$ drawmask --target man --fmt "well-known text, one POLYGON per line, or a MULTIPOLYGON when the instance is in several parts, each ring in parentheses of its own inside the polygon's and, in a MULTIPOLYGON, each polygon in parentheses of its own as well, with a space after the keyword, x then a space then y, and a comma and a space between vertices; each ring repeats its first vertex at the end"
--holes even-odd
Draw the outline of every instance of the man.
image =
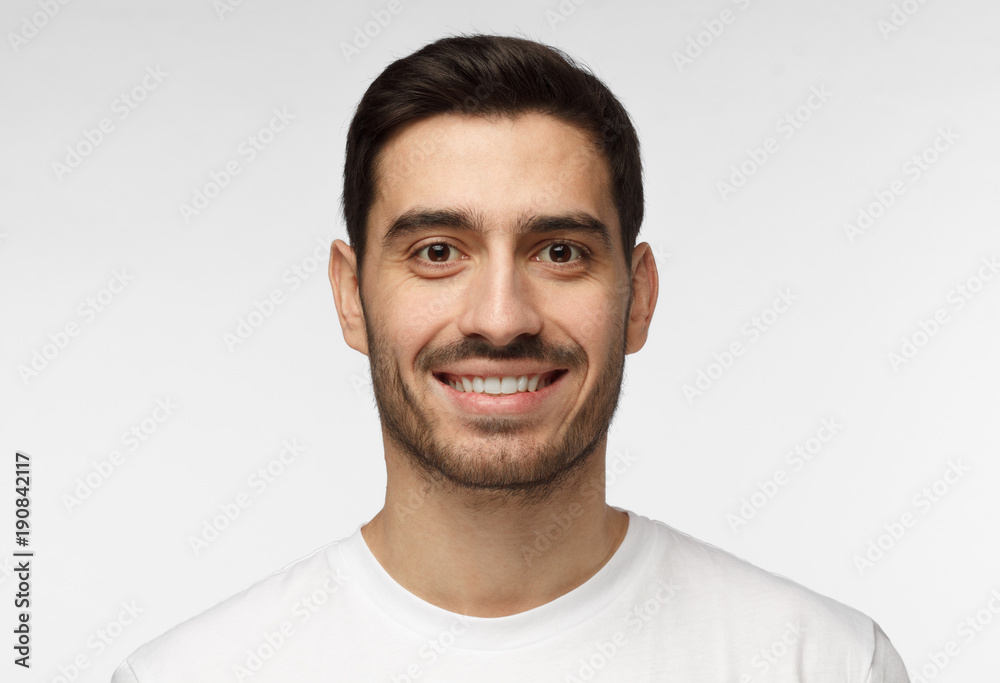
POLYGON ((758 680, 824 682, 902 682, 908 679, 898 656, 878 626, 864 615, 647 518, 606 505, 604 479, 607 433, 621 393, 625 355, 643 347, 657 299, 658 275, 649 244, 635 245, 644 209, 638 140, 625 109, 600 81, 551 48, 516 38, 474 36, 444 39, 390 65, 366 91, 348 133, 343 206, 351 245, 337 239, 331 249, 330 278, 345 341, 369 357, 388 474, 385 507, 354 534, 287 567, 138 649, 116 672, 114 682, 215 681, 683 681, 745 683, 758 680))

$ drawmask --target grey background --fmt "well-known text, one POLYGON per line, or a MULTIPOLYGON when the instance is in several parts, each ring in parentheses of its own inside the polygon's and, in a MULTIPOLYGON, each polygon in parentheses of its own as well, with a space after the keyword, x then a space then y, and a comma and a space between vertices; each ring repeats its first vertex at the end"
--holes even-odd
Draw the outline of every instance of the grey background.
POLYGON ((5 330, 0 340, 0 452, 9 464, 2 488, 1 625, 12 628, 13 461, 16 448, 32 455, 33 668, 10 680, 52 681, 80 654, 87 659, 78 681, 102 681, 133 648, 325 543, 350 534, 380 508, 386 475, 366 359, 344 344, 326 277, 326 250, 332 238, 346 238, 339 202, 345 132, 357 100, 384 65, 443 35, 477 31, 528 36, 561 48, 596 70, 631 111, 643 142, 648 212, 640 238, 654 247, 662 288, 648 344, 627 361, 625 395, 609 438, 609 502, 664 522, 866 612, 888 632, 914 674, 954 640, 959 650, 934 680, 979 681, 1000 668, 1000 625, 986 606, 999 586, 997 425, 1000 417, 1000 278, 987 281, 959 310, 955 289, 1000 251, 998 198, 1000 7, 985 0, 891 1, 509 2, 479 5, 433 0, 352 3, 77 0, 71 3, 6 1, 1 11, 0 307, 5 330), (689 401, 683 390, 736 340, 746 349, 703 394, 689 401), (235 159, 242 169, 202 212, 186 221, 180 209, 235 159), (206 549, 194 550, 190 541, 243 492, 252 502, 206 549), (798 470, 785 457, 832 417, 844 428, 798 470), (867 230, 851 239, 843 227, 895 183, 904 190, 867 230), (734 530, 729 518, 780 469, 788 478, 747 523, 734 530), (270 122, 275 107, 295 116, 251 162, 238 147, 270 122), (304 449, 263 491, 249 479, 293 439, 304 449), (239 345, 226 340, 274 289, 284 301, 239 345), (122 434, 149 418, 159 398, 178 407, 133 450, 122 434), (753 341, 743 325, 766 312, 781 289, 798 299, 753 341), (717 185, 767 144, 774 153, 732 194, 717 185), (144 611, 102 650, 91 644, 130 600, 144 611), (80 312, 123 269, 132 280, 92 315, 80 312), (104 118, 112 128, 69 173, 53 165, 80 151, 104 118), (890 361, 913 336, 926 343, 904 364, 890 361), (887 549, 870 568, 856 565, 880 536, 887 549), (940 308, 948 318, 932 337, 918 334, 940 308), (80 332, 61 348, 45 346, 71 323, 80 332), (896 540, 885 529, 909 512, 913 524, 896 540), (957 628, 978 614, 984 627, 969 640, 957 628), (94 473, 115 449, 123 455, 108 477, 94 473), (70 502, 88 476, 100 485, 78 504, 70 502), (957 462, 941 495, 923 496, 957 462), (36 352, 50 355, 37 375, 26 373, 36 352), (121 95, 143 96, 123 119, 121 95), (916 178, 912 156, 934 158, 916 178), (829 93, 819 107, 808 107, 813 89, 829 93), (792 136, 779 121, 798 116, 792 136))

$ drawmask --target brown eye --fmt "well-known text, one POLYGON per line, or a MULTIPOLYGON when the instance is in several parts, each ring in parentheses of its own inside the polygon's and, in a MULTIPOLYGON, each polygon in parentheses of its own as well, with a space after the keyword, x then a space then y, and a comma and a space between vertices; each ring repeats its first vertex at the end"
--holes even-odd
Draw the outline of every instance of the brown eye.
POLYGON ((539 253, 541 260, 556 263, 566 263, 582 257, 582 253, 579 248, 568 243, 553 243, 545 247, 539 253), (546 253, 550 254, 548 259, 541 257, 546 253), (575 249, 576 256, 572 253, 575 249))
POLYGON ((434 243, 417 250, 416 255, 420 255, 427 252, 425 257, 427 261, 438 263, 443 263, 454 259, 450 259, 449 256, 453 256, 458 254, 457 249, 446 243, 434 243))

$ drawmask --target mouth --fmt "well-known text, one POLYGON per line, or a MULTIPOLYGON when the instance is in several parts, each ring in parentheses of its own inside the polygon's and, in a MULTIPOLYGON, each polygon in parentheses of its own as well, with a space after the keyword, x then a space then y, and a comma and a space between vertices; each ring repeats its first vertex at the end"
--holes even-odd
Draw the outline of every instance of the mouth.
POLYGON ((569 371, 565 369, 556 369, 547 372, 516 376, 490 376, 460 375, 443 372, 433 373, 435 378, 440 382, 461 393, 473 393, 497 396, 537 392, 555 383, 569 371))

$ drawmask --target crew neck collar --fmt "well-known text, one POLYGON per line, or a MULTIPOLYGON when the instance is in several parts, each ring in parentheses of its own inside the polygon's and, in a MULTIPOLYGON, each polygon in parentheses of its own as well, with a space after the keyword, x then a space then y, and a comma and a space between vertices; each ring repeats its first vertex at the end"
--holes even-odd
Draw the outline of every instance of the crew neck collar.
POLYGON ((500 617, 476 617, 463 615, 443 609, 412 594, 395 581, 378 562, 365 541, 359 524, 354 533, 336 546, 347 567, 352 582, 356 584, 370 601, 390 619, 432 641, 449 631, 455 635, 455 647, 472 650, 507 650, 525 646, 563 632, 586 621, 607 607, 642 569, 652 550, 654 535, 651 520, 627 510, 613 508, 628 513, 629 524, 624 539, 609 561, 583 584, 552 601, 521 613, 500 617))

